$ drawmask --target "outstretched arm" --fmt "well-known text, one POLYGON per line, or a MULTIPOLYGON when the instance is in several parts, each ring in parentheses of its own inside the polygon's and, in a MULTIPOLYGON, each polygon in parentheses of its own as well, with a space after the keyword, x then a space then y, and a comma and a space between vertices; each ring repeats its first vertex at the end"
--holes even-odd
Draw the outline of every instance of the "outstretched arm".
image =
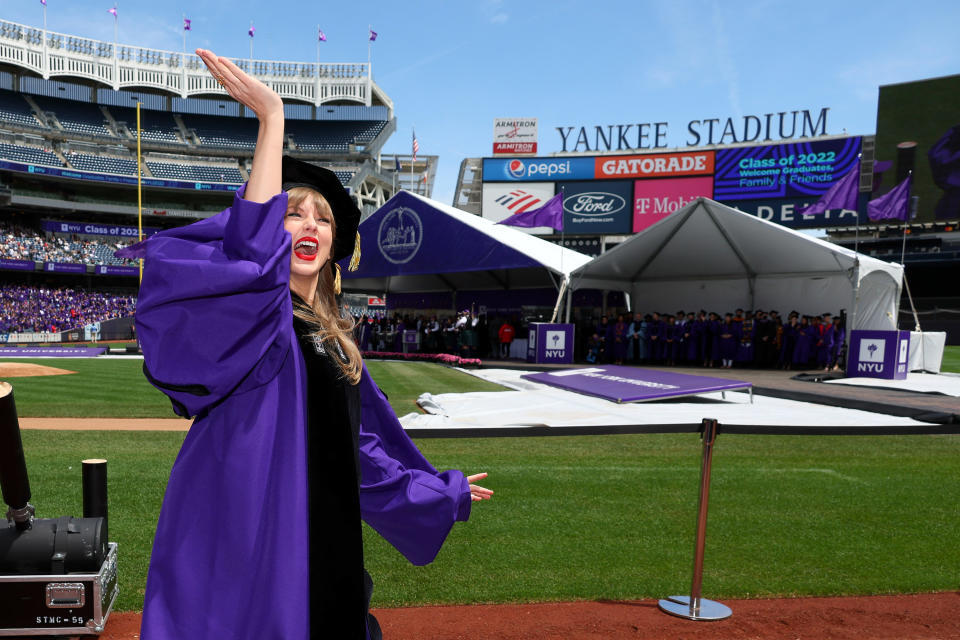
POLYGON ((251 77, 225 57, 219 57, 209 50, 197 49, 196 53, 231 97, 254 111, 259 121, 259 131, 253 159, 253 165, 243 198, 253 202, 265 202, 281 191, 281 175, 284 123, 283 103, 278 94, 257 79, 251 77))

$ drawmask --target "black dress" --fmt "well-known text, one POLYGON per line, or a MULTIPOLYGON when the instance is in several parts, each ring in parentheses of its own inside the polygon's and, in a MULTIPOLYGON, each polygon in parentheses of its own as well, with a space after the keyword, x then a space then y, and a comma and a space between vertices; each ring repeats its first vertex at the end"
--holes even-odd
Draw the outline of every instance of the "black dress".
MULTIPOLYGON (((306 365, 308 425, 308 474, 310 609, 311 638, 337 638, 365 640, 368 626, 371 640, 378 640, 381 636, 377 621, 368 611, 373 582, 363 567, 363 548, 359 496, 360 467, 358 457, 358 444, 361 410, 359 389, 344 378, 340 368, 334 359, 341 356, 337 345, 314 340, 306 323, 294 317, 294 328, 306 365)), ((294 304, 300 299, 294 294, 294 304)))

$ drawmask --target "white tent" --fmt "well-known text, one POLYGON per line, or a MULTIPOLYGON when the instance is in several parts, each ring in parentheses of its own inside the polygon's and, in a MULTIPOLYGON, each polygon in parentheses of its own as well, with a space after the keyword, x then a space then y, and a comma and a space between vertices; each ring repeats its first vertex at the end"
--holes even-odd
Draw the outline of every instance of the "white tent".
POLYGON ((903 275, 903 266, 885 262, 761 219, 706 198, 700 198, 571 273, 570 289, 587 288, 628 292, 635 311, 672 311, 679 308, 725 311, 737 308, 778 310, 783 314, 795 309, 803 314, 836 313, 843 308, 849 314, 848 329, 895 330, 903 275))
POLYGON ((588 263, 591 258, 511 227, 501 225, 407 191, 401 191, 360 224, 362 255, 358 272, 348 272, 346 259, 341 263, 344 291, 381 292, 428 292, 470 290, 505 290, 560 287, 569 272, 588 263))

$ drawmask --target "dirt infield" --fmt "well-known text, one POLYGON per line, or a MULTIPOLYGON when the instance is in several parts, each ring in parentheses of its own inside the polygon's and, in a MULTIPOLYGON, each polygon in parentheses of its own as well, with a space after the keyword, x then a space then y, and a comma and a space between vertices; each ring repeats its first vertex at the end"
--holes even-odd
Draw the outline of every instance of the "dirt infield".
POLYGON ((56 417, 20 417, 19 422, 21 429, 60 430, 105 430, 114 431, 118 430, 133 431, 187 431, 192 423, 191 420, 176 418, 169 419, 163 418, 78 418, 56 417))
MULTIPOLYGON (((655 601, 546 603, 542 604, 450 606, 384 609, 373 610, 382 626, 385 640, 536 640, 551 639, 574 640, 753 640, 817 640, 828 638, 835 640, 943 640, 960 638, 960 619, 956 614, 960 604, 960 592, 900 596, 734 600, 723 601, 733 610, 733 617, 717 622, 694 622, 673 617, 660 612, 655 601)), ((111 615, 101 640, 134 640, 139 638, 140 613, 120 613, 111 615)))
POLYGON ((30 363, 2 362, 0 365, 0 378, 25 377, 56 375, 74 374, 77 372, 63 369, 30 363))

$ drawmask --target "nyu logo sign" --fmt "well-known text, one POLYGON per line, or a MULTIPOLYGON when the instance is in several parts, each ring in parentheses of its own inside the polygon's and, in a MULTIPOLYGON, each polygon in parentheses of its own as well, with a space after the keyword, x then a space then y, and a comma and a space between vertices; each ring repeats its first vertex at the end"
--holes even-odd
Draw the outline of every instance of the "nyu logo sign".
POLYGON ((626 204, 626 200, 615 194, 604 192, 587 192, 568 197, 564 201, 564 208, 574 214, 586 216, 598 216, 614 214, 622 210, 626 204))
POLYGON ((386 260, 394 264, 403 264, 409 262, 417 253, 422 243, 423 226, 419 217, 414 210, 406 207, 398 207, 386 213, 380 223, 378 230, 377 242, 379 250, 386 260))
POLYGON ((853 330, 851 334, 851 344, 848 353, 847 375, 852 376, 871 377, 891 379, 905 379, 907 374, 909 350, 909 332, 901 331, 853 330))
POLYGON ((566 331, 548 330, 546 333, 546 345, 545 343, 546 355, 549 358, 565 356, 566 331))

